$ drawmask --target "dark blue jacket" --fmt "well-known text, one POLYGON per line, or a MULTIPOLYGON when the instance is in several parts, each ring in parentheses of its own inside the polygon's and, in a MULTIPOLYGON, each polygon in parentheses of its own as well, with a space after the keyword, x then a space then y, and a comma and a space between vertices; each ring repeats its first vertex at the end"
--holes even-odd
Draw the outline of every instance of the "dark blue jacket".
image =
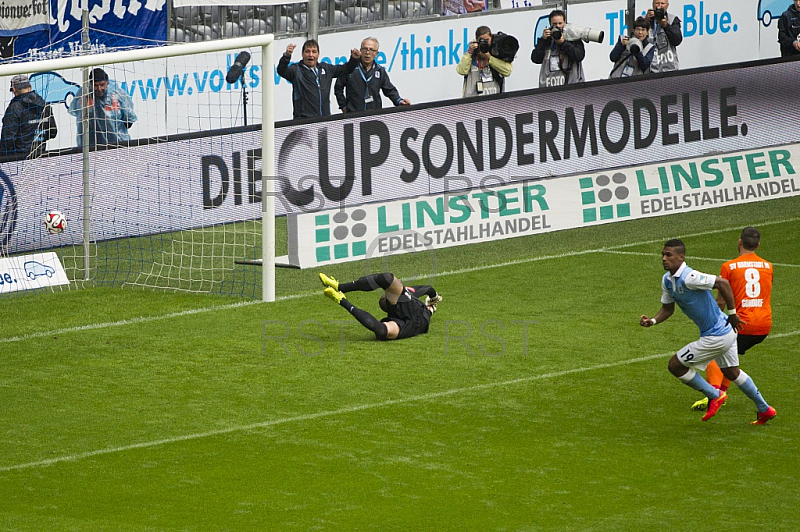
POLYGON ((350 74, 338 78, 334 87, 335 94, 339 108, 344 110, 345 106, 349 112, 354 112, 382 108, 382 102, 381 91, 396 106, 401 105, 402 99, 397 89, 391 82, 387 70, 374 62, 368 73, 361 64, 350 74), (373 101, 367 105, 366 100, 367 90, 372 96, 373 101))
POLYGON ((794 42, 796 42, 800 31, 800 14, 792 4, 782 15, 778 22, 778 41, 780 44, 781 56, 784 57, 795 55, 800 55, 800 52, 794 48, 794 42))
POLYGON ((27 157, 32 150, 43 150, 45 141, 56 136, 57 130, 51 109, 36 92, 30 91, 14 97, 11 101, 3 118, 2 134, 0 136, 0 156, 12 157, 27 157))
POLYGON ((326 116, 330 115, 330 91, 334 78, 347 75, 353 71, 361 59, 351 57, 346 65, 333 65, 329 63, 321 62, 317 63, 316 69, 311 69, 302 62, 290 64, 292 58, 282 55, 277 68, 277 73, 292 84, 293 115, 295 119, 300 118, 326 116))

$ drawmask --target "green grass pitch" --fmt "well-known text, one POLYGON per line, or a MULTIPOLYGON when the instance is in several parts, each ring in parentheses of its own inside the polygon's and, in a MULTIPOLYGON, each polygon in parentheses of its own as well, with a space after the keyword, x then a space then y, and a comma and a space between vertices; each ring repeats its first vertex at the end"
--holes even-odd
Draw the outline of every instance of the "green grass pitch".
MULTIPOLYGON (((800 197, 554 233, 329 268, 325 272, 343 280, 386 269, 412 284, 429 280, 445 297, 426 336, 380 344, 339 306, 323 297, 315 271, 278 270, 278 301, 270 305, 228 297, 101 287, 0 299, 0 404, 0 530, 751 530, 796 530, 800 519, 800 472, 797 358, 800 348, 800 197), (739 230, 750 223, 763 231, 762 255, 775 263, 773 334, 742 358, 742 368, 750 374, 779 415, 766 426, 751 427, 755 406, 736 388, 718 415, 706 424, 689 407, 700 396, 667 373, 666 360, 698 333, 681 311, 652 330, 638 327, 638 317, 659 309, 660 249, 668 237, 684 238, 691 267, 714 274, 735 253, 739 230)), ((354 304, 378 313, 377 293, 350 295, 354 304)))

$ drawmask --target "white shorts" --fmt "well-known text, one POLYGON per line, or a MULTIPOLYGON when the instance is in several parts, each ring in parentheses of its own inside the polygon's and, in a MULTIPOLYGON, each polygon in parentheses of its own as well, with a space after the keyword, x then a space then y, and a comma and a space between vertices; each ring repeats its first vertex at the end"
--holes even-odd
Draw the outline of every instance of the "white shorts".
POLYGON ((703 336, 680 349, 676 354, 682 365, 703 371, 712 360, 716 360, 720 368, 734 367, 739 365, 737 342, 737 334, 732 331, 723 336, 703 336))

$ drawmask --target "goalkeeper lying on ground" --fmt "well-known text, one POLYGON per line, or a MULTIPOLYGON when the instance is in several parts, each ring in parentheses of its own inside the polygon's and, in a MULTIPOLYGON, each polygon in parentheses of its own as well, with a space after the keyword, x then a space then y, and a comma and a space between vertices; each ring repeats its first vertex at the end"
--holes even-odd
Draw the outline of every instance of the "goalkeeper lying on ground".
POLYGON ((320 272, 319 277, 325 287, 323 293, 350 312, 363 326, 375 333, 377 340, 390 340, 406 338, 427 333, 431 318, 442 298, 431 286, 423 285, 406 287, 391 273, 372 274, 348 283, 340 283, 335 279, 320 272), (346 299, 344 293, 356 291, 372 291, 380 288, 384 290, 379 302, 382 309, 387 313, 387 317, 379 321, 368 312, 356 307, 346 299), (424 303, 420 298, 425 295, 424 303))

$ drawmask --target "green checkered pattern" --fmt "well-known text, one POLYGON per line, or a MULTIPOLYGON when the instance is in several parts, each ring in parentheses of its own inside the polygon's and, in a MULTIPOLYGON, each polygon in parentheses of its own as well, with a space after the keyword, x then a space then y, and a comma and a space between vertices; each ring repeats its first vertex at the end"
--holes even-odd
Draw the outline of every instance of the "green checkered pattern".
POLYGON ((583 207, 583 222, 587 223, 610 220, 629 217, 631 213, 629 202, 603 205, 598 205, 599 201, 596 194, 596 186, 592 177, 584 177, 579 180, 579 184, 581 191, 581 203, 583 207))
POLYGON ((367 250, 367 240, 361 240, 349 243, 332 243, 332 231, 330 215, 324 214, 315 217, 315 249, 317 262, 325 262, 352 257, 361 257, 366 256, 367 250))

